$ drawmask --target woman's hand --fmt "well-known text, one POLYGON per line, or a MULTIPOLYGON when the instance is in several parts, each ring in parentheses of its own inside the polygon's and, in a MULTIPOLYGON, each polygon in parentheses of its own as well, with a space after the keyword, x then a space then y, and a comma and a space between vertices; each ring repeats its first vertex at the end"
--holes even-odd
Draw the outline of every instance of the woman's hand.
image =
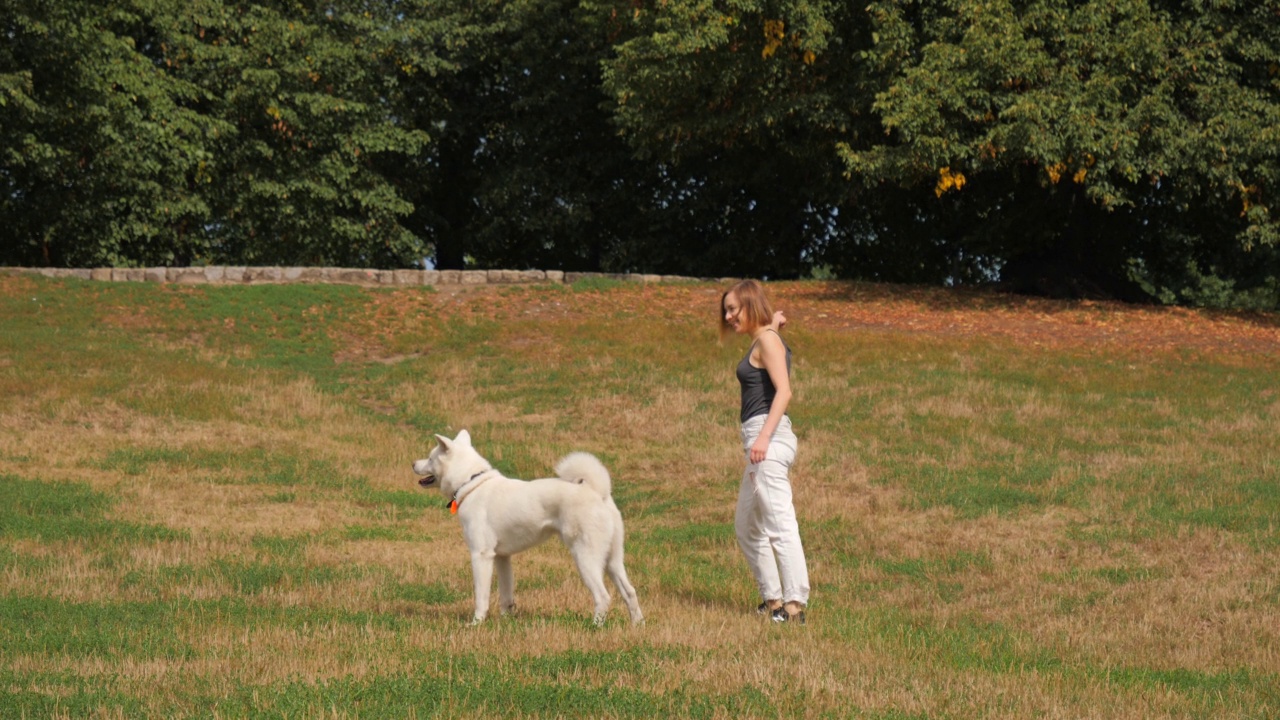
POLYGON ((766 457, 770 439, 761 435, 755 441, 751 447, 749 453, 749 460, 751 464, 760 464, 766 457))
POLYGON ((786 325, 787 320, 782 310, 778 310, 773 313, 772 322, 770 326, 776 331, 780 330, 786 325))

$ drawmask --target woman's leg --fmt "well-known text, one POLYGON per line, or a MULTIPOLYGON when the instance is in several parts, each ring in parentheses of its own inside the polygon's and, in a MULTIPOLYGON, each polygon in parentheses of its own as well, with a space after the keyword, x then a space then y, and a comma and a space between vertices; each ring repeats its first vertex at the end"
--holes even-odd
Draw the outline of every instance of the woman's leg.
POLYGON ((796 456, 796 437, 791 433, 789 423, 783 423, 774 434, 766 460, 759 465, 755 475, 760 515, 760 527, 764 535, 769 538, 772 552, 776 557, 777 574, 780 579, 783 600, 788 603, 807 604, 810 590, 806 562, 793 500, 792 488, 789 479, 789 469, 796 456))
POLYGON ((762 599, 771 610, 781 604, 782 590, 770 537, 764 531, 762 509, 758 489, 756 466, 748 465, 743 475, 735 515, 735 531, 739 545, 756 582, 762 599))

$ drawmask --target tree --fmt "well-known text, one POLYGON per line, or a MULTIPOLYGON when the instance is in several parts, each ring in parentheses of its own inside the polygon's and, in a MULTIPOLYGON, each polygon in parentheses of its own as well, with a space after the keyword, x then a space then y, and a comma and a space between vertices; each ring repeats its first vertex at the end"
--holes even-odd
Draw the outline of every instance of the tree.
POLYGON ((676 221, 668 200, 679 192, 659 164, 637 160, 628 144, 618 136, 601 85, 601 64, 611 53, 615 30, 604 17, 569 0, 535 2, 439 3, 435 12, 453 15, 458 26, 472 29, 468 39, 441 53, 457 70, 447 77, 417 78, 422 94, 434 91, 442 101, 435 146, 421 158, 408 175, 420 181, 410 192, 416 206, 415 224, 433 244, 437 267, 524 267, 578 270, 681 272, 697 265, 687 261, 699 244, 688 242, 689 226, 676 221))
POLYGON ((401 223, 413 208, 382 171, 421 152, 430 140, 426 131, 397 122, 402 76, 439 67, 438 62, 404 37, 425 31, 400 2, 223 2, 219 0, 113 0, 107 3, 30 0, 5 4, 0 21, 10 40, 0 51, 0 81, 4 88, 0 211, 15 230, 15 243, 1 258, 4 262, 84 266, 187 263, 322 264, 392 267, 420 263, 425 245, 401 223))
POLYGON ((1276 245, 1277 225, 1266 191, 1275 184, 1279 107, 1277 68, 1280 2, 1171 3, 1141 0, 1073 3, 1062 0, 883 0, 861 8, 841 3, 673 0, 654 6, 612 4, 619 16, 640 27, 607 65, 606 85, 616 100, 618 122, 636 149, 681 164, 727 152, 762 166, 789 165, 807 168, 803 204, 831 222, 810 224, 804 252, 835 267, 841 275, 935 282, 1003 281, 1017 288, 1059 294, 1098 293, 1133 298, 1185 269, 1196 256, 1229 257, 1276 245))
POLYGON ((205 138, 226 128, 215 120, 187 108, 186 101, 201 94, 199 89, 172 76, 138 50, 149 41, 131 7, 76 1, 31 0, 5 3, 0 12, 0 111, 0 213, 10 240, 0 252, 0 263, 81 266, 168 262, 202 252, 202 241, 183 231, 209 219, 209 205, 187 189, 199 180, 210 153, 205 138))
POLYGON ((250 3, 224 0, 9 0, 0 10, 0 213, 13 240, 0 249, 0 262, 62 265, 199 263, 203 262, 409 266, 432 254, 438 267, 525 267, 798 278, 823 265, 842 277, 953 284, 998 282, 1023 291, 1198 303, 1271 305, 1280 300, 1280 229, 1271 196, 1280 172, 1280 0, 874 0, 868 5, 820 0, 273 0, 250 3))
POLYGON ((400 17, 398 3, 292 2, 227 3, 209 1, 151 18, 162 40, 156 61, 205 92, 196 109, 219 120, 219 132, 208 141, 213 149, 200 191, 213 209, 206 227, 212 253, 223 261, 250 264, 292 264, 403 267, 419 262, 425 251, 422 241, 401 222, 413 209, 381 169, 420 152, 430 141, 426 131, 396 122, 394 112, 403 74, 431 60, 404 56, 402 35, 418 28, 400 17))
POLYGON ((870 78, 856 64, 832 63, 859 43, 855 15, 840 3, 692 2, 677 0, 652 7, 619 2, 601 4, 616 25, 630 27, 605 69, 604 85, 616 102, 615 120, 640 157, 662 163, 681 191, 667 200, 692 211, 690 222, 721 248, 717 255, 728 271, 794 278, 807 272, 817 259, 817 251, 834 236, 832 224, 851 220, 845 209, 852 191, 834 148, 839 136, 871 127, 857 110, 858 97, 868 95, 870 78))
POLYGON ((1277 56, 1277 2, 1157 5, 1144 0, 1072 3, 1043 0, 1036 2, 875 3, 868 7, 877 27, 876 62, 891 80, 876 96, 875 108, 889 134, 888 142, 841 145, 849 172, 864 179, 922 185, 934 182, 940 195, 1014 183, 1016 196, 988 193, 963 242, 973 253, 998 257, 1005 263, 1002 275, 1025 289, 1082 290, 1044 287, 1056 277, 1122 297, 1130 294, 1129 261, 1137 259, 1162 267, 1180 248, 1148 232, 1153 219, 1170 238, 1168 217, 1198 207, 1218 217, 1217 229, 1197 242, 1239 248, 1274 244, 1280 236, 1263 192, 1276 178, 1274 137, 1280 128, 1280 97, 1268 66, 1277 56), (1050 228, 1048 233, 1024 233, 1019 228, 1050 228))

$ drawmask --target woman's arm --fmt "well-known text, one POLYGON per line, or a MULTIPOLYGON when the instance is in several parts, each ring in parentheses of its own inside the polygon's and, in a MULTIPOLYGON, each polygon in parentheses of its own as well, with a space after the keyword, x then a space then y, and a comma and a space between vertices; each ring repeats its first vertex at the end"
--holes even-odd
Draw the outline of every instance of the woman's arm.
POLYGON ((770 409, 760 433, 750 449, 749 458, 751 463, 758 463, 764 460, 771 437, 786 412, 792 395, 787 367, 785 346, 779 336, 772 332, 764 332, 758 339, 761 361, 776 391, 770 409))

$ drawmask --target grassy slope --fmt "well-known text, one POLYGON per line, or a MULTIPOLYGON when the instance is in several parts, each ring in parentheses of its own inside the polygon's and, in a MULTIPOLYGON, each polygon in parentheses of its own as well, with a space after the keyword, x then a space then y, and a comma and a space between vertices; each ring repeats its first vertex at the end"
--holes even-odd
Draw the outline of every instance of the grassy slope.
MULTIPOLYGON (((531 288, 445 293, 312 286, 170 287, 0 277, 0 714, 8 716, 454 716, 1004 718, 1272 717, 1280 713, 1280 583, 1274 565, 1280 542, 1279 359, 1126 347, 1042 349, 1010 337, 912 332, 900 323, 860 330, 793 311, 789 339, 797 351, 795 419, 802 450, 793 474, 814 587, 808 627, 770 627, 749 612, 758 601, 732 537, 732 507, 739 470, 733 367, 742 343, 713 341, 716 286, 531 288), (649 622, 631 629, 618 606, 604 630, 590 628, 590 601, 562 547, 550 543, 516 561, 520 615, 470 629, 470 568, 458 530, 438 495, 417 490, 408 464, 431 448, 431 434, 465 428, 500 469, 515 477, 543 476, 566 451, 591 450, 609 464, 628 529, 628 566, 649 622)), ((1196 315, 1188 325, 1186 343, 1217 320, 1196 315)), ((777 286, 784 307, 812 288, 777 286)))

